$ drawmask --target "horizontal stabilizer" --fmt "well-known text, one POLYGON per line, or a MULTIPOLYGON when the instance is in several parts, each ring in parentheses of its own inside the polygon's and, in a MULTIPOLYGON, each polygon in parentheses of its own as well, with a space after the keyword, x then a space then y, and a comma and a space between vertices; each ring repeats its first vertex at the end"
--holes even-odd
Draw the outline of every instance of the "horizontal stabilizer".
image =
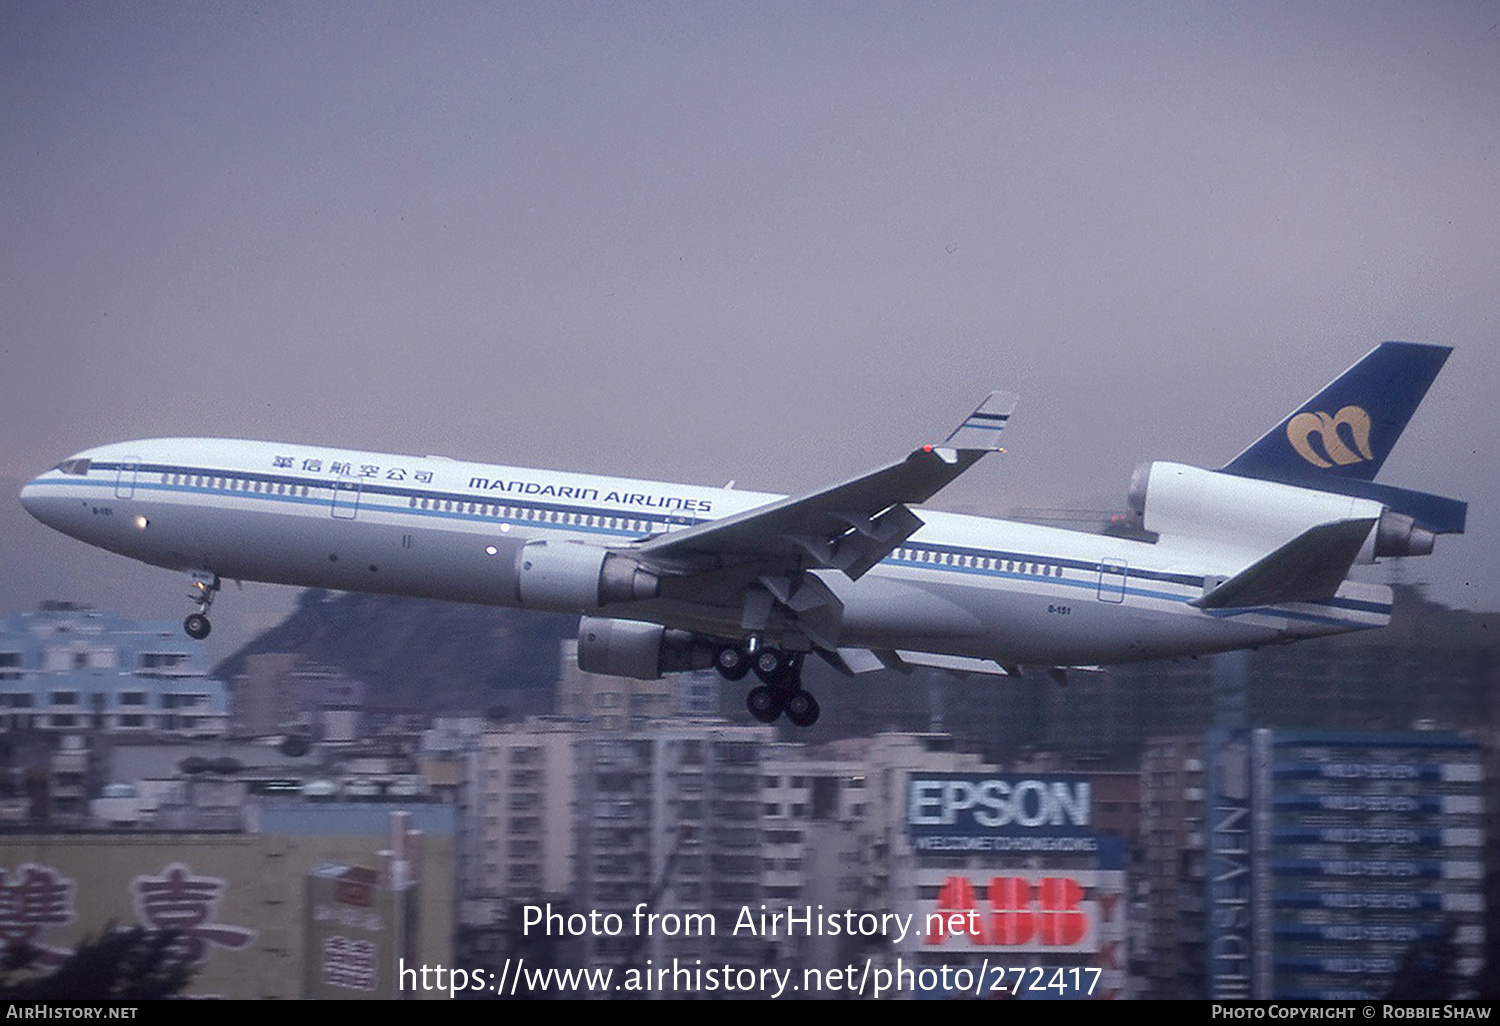
POLYGON ((1349 478, 1334 478, 1305 482, 1306 487, 1380 502, 1391 511, 1412 517, 1418 526, 1435 534, 1461 534, 1465 531, 1467 502, 1430 493, 1401 488, 1376 482, 1349 478))
POLYGON ((1311 528, 1235 575, 1210 588, 1206 587, 1205 594, 1189 603, 1204 609, 1244 608, 1298 601, 1311 601, 1332 597, 1343 582, 1376 522, 1372 517, 1331 522, 1311 528))

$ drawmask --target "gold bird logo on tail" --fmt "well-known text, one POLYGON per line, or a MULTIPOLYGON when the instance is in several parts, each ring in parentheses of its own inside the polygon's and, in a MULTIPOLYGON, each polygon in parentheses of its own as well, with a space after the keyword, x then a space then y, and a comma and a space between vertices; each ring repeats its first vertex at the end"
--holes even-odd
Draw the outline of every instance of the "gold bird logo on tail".
POLYGON ((1303 412, 1292 417, 1287 424, 1286 432, 1293 449, 1306 461, 1320 468, 1328 468, 1336 464, 1341 466, 1371 460, 1373 456, 1369 443, 1371 421, 1368 413, 1362 408, 1350 405, 1344 407, 1332 416, 1324 412, 1303 412), (1326 458, 1313 448, 1310 440, 1312 435, 1317 435, 1326 458), (1352 450, 1338 430, 1341 426, 1347 428, 1349 439, 1355 445, 1352 450))

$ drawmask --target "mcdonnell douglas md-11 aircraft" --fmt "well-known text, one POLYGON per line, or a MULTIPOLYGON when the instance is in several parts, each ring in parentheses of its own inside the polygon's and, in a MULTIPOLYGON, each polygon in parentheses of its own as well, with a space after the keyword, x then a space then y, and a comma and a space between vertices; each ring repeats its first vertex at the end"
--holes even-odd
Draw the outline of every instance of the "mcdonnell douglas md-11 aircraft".
POLYGON ((1377 483, 1373 479, 1449 354, 1448 347, 1390 341, 1379 346, 1218 471, 1156 461, 1135 470, 1124 520, 1099 533, 916 509, 992 450, 1012 412, 1015 396, 993 392, 940 444, 920 446, 898 462, 798 497, 290 444, 226 439, 164 438, 105 445, 78 453, 26 484, 20 501, 41 522, 88 543, 158 566, 190 573, 196 610, 183 624, 193 639, 209 634, 207 613, 223 578, 434 598, 581 614, 577 660, 585 671, 647 679, 712 665, 730 681, 757 674, 746 703, 755 718, 811 725, 820 707, 801 685, 803 660, 813 652, 844 673, 919 666, 1013 676, 1032 666, 1063 680, 1069 668, 1227 650, 1386 625, 1391 614, 1390 588, 1346 580, 1354 563, 1430 553, 1436 534, 1464 531, 1466 503, 1377 483))

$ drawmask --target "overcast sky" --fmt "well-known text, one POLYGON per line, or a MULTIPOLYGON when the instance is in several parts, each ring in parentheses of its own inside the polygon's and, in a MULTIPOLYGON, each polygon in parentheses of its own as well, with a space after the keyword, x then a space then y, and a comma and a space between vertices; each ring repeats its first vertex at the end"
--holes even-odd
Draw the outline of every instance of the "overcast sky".
MULTIPOLYGON (((1133 465, 1157 457, 1216 467, 1382 339, 1430 340, 1457 349, 1380 479, 1470 500, 1470 532, 1402 570, 1450 605, 1500 608, 1496 403, 1500 396, 1500 10, 1492 3, 1334 4, 420 3, 10 3, 0 5, 0 468, 16 484, 81 447, 135 437, 203 434, 267 438, 782 491, 811 489, 941 437, 991 387, 1022 393, 1005 456, 985 463, 935 504, 975 511, 1121 501, 1133 465)), ((179 580, 102 554, 49 582, 58 544, 7 500, 3 600, 23 606, 101 571, 142 597, 133 615, 183 616, 179 580)))

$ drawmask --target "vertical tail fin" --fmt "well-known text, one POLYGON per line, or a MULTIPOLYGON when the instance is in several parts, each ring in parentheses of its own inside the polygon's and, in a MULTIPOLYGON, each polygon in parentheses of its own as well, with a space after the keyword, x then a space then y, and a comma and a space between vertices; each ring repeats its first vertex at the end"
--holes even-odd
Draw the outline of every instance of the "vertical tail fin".
POLYGON ((1316 487, 1331 479, 1372 481, 1451 352, 1450 347, 1416 343, 1388 341, 1378 346, 1223 467, 1222 471, 1240 476, 1316 487))

